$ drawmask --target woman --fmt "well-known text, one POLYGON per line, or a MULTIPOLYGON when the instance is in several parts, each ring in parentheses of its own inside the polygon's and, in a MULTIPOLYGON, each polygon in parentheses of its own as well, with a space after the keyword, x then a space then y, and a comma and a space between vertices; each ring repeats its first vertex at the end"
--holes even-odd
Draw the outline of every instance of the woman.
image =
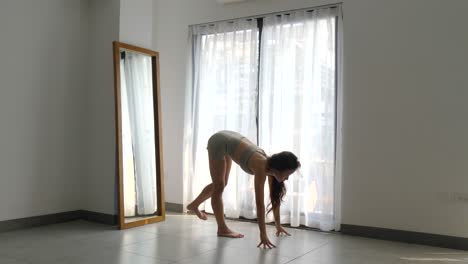
POLYGON ((187 209, 194 212, 200 219, 206 220, 207 216, 198 209, 199 205, 211 197, 212 206, 218 227, 218 236, 237 238, 242 238, 244 236, 229 229, 225 223, 222 196, 223 191, 228 181, 231 165, 233 160, 247 173, 254 175, 255 194, 257 211, 257 215, 260 232, 260 242, 258 247, 262 246, 270 248, 275 247, 269 240, 266 233, 265 220, 264 191, 264 186, 267 175, 269 180, 271 207, 268 212, 273 211, 277 230, 276 235, 284 234, 289 235, 280 225, 279 211, 281 201, 286 192, 284 183, 294 171, 300 167, 300 163, 295 155, 290 152, 282 152, 268 157, 263 150, 258 147, 241 134, 231 131, 220 131, 209 138, 207 147, 209 158, 209 165, 212 183, 206 186, 195 200, 187 206, 187 209))

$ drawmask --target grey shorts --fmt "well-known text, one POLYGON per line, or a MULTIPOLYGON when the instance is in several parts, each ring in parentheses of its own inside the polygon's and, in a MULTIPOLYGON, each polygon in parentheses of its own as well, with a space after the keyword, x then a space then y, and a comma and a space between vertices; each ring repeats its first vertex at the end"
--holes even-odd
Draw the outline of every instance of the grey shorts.
POLYGON ((207 147, 210 160, 223 160, 226 155, 231 156, 239 145, 241 141, 244 137, 239 134, 235 132, 229 131, 219 131, 210 137, 208 141, 207 147))
MULTIPOLYGON (((226 155, 231 157, 241 142, 245 137, 240 134, 236 132, 230 131, 221 131, 211 136, 208 141, 208 145, 207 147, 210 160, 224 160, 226 155)), ((266 156, 265 152, 261 149, 254 145, 253 145, 243 150, 240 154, 239 161, 239 165, 245 172, 249 174, 253 174, 253 173, 248 166, 248 163, 253 154, 257 152, 267 157, 266 156)))

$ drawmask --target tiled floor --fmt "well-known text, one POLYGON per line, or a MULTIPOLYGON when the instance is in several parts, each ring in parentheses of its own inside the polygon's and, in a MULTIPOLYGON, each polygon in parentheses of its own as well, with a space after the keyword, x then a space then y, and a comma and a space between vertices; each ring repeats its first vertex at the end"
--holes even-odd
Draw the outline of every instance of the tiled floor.
POLYGON ((419 263, 423 264, 442 263, 468 263, 468 252, 399 243, 311 231, 288 229, 293 236, 274 238, 274 226, 267 227, 270 238, 277 248, 270 250, 256 248, 258 241, 258 226, 253 223, 231 221, 227 222, 233 230, 244 233, 246 238, 240 239, 217 238, 216 233, 216 224, 212 216, 206 221, 202 221, 191 215, 168 215, 165 222, 122 231, 108 226, 82 221, 78 221, 4 233, 0 233, 0 264, 122 264, 203 263, 243 264, 256 263, 277 264, 281 263, 300 264, 364 264, 368 263, 385 264, 398 264, 419 263))

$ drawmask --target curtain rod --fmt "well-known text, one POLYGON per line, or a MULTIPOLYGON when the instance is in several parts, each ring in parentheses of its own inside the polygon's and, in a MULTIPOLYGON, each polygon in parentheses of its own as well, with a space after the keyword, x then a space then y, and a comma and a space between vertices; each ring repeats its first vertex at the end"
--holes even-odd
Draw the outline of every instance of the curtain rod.
POLYGON ((188 25, 191 26, 207 26, 223 22, 233 22, 234 20, 243 19, 250 20, 260 18, 262 18, 269 15, 281 15, 287 13, 303 10, 307 10, 307 12, 311 12, 315 10, 329 7, 330 8, 337 7, 343 3, 344 2, 336 2, 336 3, 321 5, 308 8, 301 8, 290 10, 281 11, 252 16, 242 17, 240 18, 228 19, 216 21, 203 23, 188 25))

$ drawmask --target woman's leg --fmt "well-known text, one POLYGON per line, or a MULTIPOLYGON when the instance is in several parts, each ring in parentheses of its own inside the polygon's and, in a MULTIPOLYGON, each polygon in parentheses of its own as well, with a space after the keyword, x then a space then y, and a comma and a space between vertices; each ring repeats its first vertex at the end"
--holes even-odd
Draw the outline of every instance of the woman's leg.
MULTIPOLYGON (((204 188, 200 194, 187 206, 188 211, 193 211, 199 218, 203 220, 207 220, 207 218, 206 214, 198 209, 199 206, 205 201, 212 196, 213 190, 213 183, 211 183, 204 187, 204 188)), ((225 156, 224 154, 223 154, 217 154, 220 155, 222 159, 219 160, 223 161, 225 156)), ((210 161, 212 159, 208 151, 208 157, 210 161)), ((226 182, 227 184, 227 179, 226 182)))
POLYGON ((199 205, 212 196, 213 190, 213 182, 205 187, 195 200, 190 203, 187 207, 187 209, 194 212, 199 218, 203 220, 207 220, 207 218, 206 214, 198 209, 199 205))
POLYGON ((222 236, 236 238, 240 238, 244 237, 244 235, 234 232, 228 228, 225 222, 224 215, 224 210, 222 198, 222 195, 227 182, 229 176, 229 172, 232 162, 230 158, 226 156, 224 160, 210 160, 210 171, 213 183, 213 191, 211 199, 212 206, 214 213, 218 226, 218 236, 222 236))
POLYGON ((225 176, 225 187, 228 183, 228 181, 231 168, 232 163, 232 159, 228 156, 225 156, 226 163, 225 176))
MULTIPOLYGON (((194 212, 199 218, 203 220, 207 220, 207 218, 206 214, 198 209, 199 205, 203 203, 205 201, 212 196, 213 190, 213 183, 207 185, 197 197, 197 198, 190 203, 187 207, 187 209, 194 212)), ((224 184, 227 185, 227 184, 232 163, 232 159, 227 156, 226 155, 225 161, 226 159, 226 163, 225 176, 224 175, 225 180, 224 184)))

